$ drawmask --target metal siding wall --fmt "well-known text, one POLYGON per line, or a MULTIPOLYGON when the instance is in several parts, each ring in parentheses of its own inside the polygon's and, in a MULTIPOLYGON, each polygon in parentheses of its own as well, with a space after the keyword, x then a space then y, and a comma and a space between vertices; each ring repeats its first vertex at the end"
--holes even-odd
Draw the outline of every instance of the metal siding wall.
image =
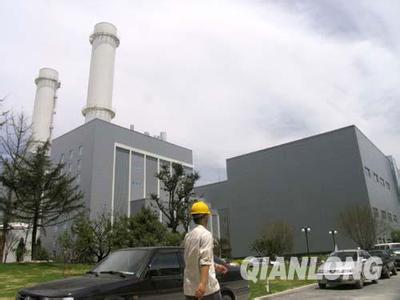
MULTIPOLYGON (((196 188, 196 194, 211 202, 214 209, 229 208, 229 227, 234 257, 241 257, 253 254, 250 249, 252 242, 259 237, 263 229, 268 223, 276 221, 284 221, 293 226, 295 236, 293 252, 305 252, 304 236, 299 229, 303 226, 309 226, 313 229, 310 234, 310 248, 312 252, 328 251, 332 250, 331 236, 327 233, 331 229, 336 229, 338 214, 353 204, 367 204, 368 200, 359 163, 360 159, 354 127, 348 127, 342 129, 272 148, 237 157, 227 160, 228 181, 216 184, 196 188)), ((353 243, 340 232, 337 238, 339 248, 354 247, 353 243)))

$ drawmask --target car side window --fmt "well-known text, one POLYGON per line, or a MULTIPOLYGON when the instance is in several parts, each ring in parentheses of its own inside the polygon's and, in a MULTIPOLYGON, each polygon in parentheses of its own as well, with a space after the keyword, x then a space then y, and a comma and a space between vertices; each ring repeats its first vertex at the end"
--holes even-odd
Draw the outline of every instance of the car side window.
POLYGON ((156 254, 152 260, 150 268, 150 273, 151 271, 152 276, 158 276, 179 275, 181 272, 181 267, 178 258, 177 253, 173 252, 160 252, 156 254))

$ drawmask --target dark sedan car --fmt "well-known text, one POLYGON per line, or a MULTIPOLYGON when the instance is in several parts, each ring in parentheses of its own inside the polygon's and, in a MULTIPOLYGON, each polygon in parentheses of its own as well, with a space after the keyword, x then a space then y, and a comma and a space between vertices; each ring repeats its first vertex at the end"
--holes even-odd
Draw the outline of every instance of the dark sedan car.
POLYGON ((397 275, 397 269, 396 271, 395 261, 393 257, 388 251, 384 250, 371 250, 367 252, 369 252, 371 256, 375 256, 381 258, 383 264, 381 274, 381 278, 390 278, 391 274, 393 275, 397 275))
MULTIPOLYGON (((106 300, 161 299, 166 300, 171 299, 184 299, 182 288, 183 282, 183 249, 174 247, 153 247, 149 248, 135 248, 123 249, 113 252, 84 276, 53 281, 20 290, 16 299, 21 300, 106 300)), ((228 273, 217 275, 221 285, 221 290, 224 300, 248 299, 248 282, 242 279, 240 273, 240 268, 236 266, 228 266, 228 273)))

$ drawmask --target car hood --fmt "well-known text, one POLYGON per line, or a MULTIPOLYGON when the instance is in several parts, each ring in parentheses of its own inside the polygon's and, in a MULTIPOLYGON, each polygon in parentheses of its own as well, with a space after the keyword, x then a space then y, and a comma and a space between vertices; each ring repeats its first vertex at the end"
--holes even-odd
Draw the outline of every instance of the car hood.
POLYGON ((83 296, 87 297, 99 293, 106 293, 115 289, 134 284, 140 280, 133 276, 125 277, 121 277, 117 275, 102 275, 98 276, 90 275, 85 275, 87 276, 76 277, 65 279, 57 280, 27 288, 20 290, 20 294, 31 296, 59 297, 72 296, 72 297, 83 296))

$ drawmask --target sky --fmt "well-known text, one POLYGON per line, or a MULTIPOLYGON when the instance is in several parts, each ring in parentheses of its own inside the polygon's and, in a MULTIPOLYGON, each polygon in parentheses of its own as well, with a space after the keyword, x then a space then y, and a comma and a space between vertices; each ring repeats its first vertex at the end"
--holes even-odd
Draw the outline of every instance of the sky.
POLYGON ((1 0, 0 5, 0 21, 2 32, 0 47, 0 97, 6 97, 5 107, 16 112, 23 111, 28 115, 32 115, 35 90, 34 79, 41 67, 50 67, 59 71, 61 84, 58 94, 57 113, 54 120, 54 138, 82 124, 84 120, 81 111, 86 102, 91 46, 88 39, 96 23, 106 21, 116 25, 121 42, 116 55, 113 102, 116 113, 113 123, 126 127, 133 123, 138 131, 148 131, 153 135, 165 130, 169 141, 192 149, 195 167, 201 174, 200 185, 226 179, 225 159, 353 124, 357 126, 386 154, 392 154, 400 162, 400 33, 400 1, 313 0, 229 1, 208 0, 160 1, 145 0, 119 1, 31 1, 1 0))

